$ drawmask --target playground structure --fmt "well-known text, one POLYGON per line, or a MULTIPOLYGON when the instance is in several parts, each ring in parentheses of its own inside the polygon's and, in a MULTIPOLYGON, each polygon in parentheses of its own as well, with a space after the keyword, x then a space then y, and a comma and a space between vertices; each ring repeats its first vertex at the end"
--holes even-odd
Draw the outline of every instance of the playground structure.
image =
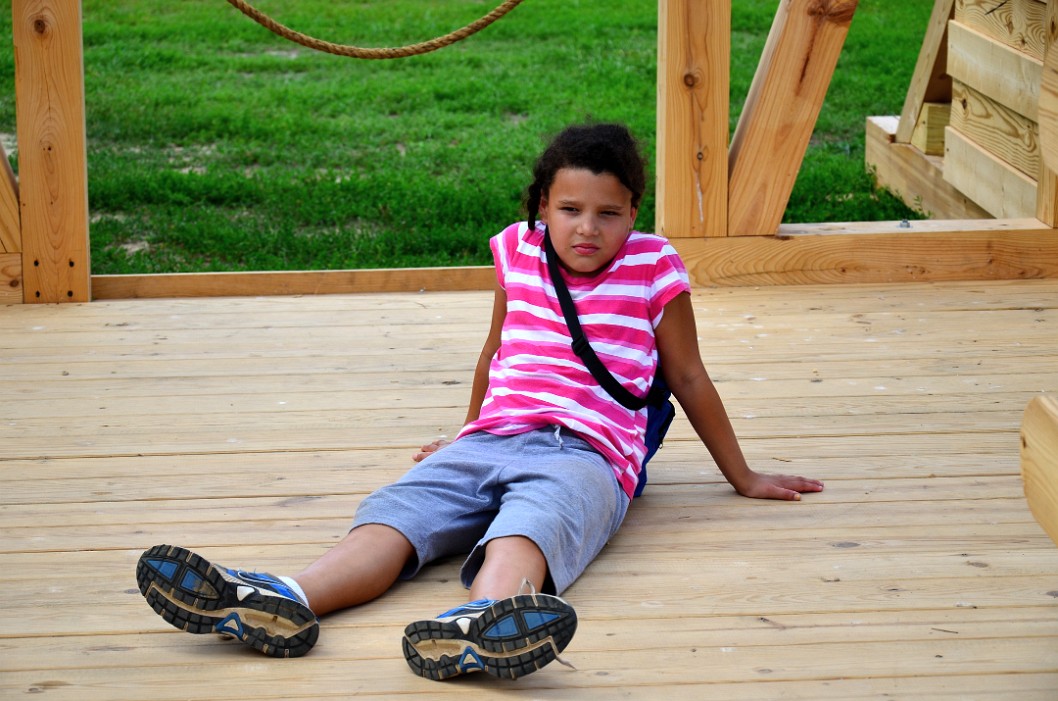
POLYGON ((939 218, 1036 218, 1049 227, 1055 224, 1055 186, 1052 167, 1041 158, 1050 134, 1041 134, 1039 114, 1051 97, 1043 83, 1045 54, 1057 31, 1053 4, 1032 0, 997 3, 990 0, 946 0, 935 5, 907 102, 899 119, 873 118, 868 122, 868 162, 877 168, 879 180, 909 203, 939 218))
MULTIPOLYGON (((736 131, 728 144, 730 17, 729 3, 668 0, 659 3, 657 230, 670 238, 683 256, 697 286, 1034 278, 1058 275, 1058 237, 1055 233, 1058 180, 1039 156, 1049 134, 1031 134, 1028 124, 1036 116, 1043 56, 1050 42, 1051 5, 1035 0, 1007 1, 990 12, 991 0, 937 1, 901 117, 867 119, 868 164, 876 169, 881 182, 934 217, 926 221, 780 225, 783 214, 857 4, 856 0, 798 0, 781 3, 736 131), (974 122, 979 103, 951 111, 949 62, 957 76, 955 104, 989 95, 988 85, 1009 89, 1018 104, 996 112, 1004 118, 974 122), (976 143, 992 144, 1011 121, 1025 127, 997 148, 1022 170, 995 162, 985 174, 976 143), (1024 54, 977 30, 991 25, 1015 27, 1013 41, 1033 50, 1024 54), (944 158, 915 148, 925 134, 947 134, 944 158), (945 132, 941 119, 948 112, 954 121, 945 132), (1016 108, 1023 113, 1021 122, 1005 115, 1016 108)), ((0 178, 0 302, 81 302, 104 298, 488 288, 492 277, 486 269, 438 269, 132 276, 93 276, 90 267, 80 3, 70 0, 13 0, 19 175, 0 178)))

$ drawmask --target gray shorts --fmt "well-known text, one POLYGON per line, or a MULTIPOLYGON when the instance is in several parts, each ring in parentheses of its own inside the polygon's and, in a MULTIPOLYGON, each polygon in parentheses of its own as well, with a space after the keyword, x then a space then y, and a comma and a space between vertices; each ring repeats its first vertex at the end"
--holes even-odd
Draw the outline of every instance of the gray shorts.
POLYGON ((608 462, 588 443, 569 430, 550 427, 508 437, 479 432, 465 436, 433 454, 407 472, 399 481, 373 492, 360 503, 352 528, 368 524, 385 524, 404 534, 417 552, 400 576, 409 579, 425 564, 442 557, 470 552, 461 570, 462 583, 469 587, 484 561, 484 546, 492 539, 509 536, 522 536, 534 541, 546 558, 551 581, 543 585, 546 592, 559 594, 576 580, 620 527, 629 504, 608 462))

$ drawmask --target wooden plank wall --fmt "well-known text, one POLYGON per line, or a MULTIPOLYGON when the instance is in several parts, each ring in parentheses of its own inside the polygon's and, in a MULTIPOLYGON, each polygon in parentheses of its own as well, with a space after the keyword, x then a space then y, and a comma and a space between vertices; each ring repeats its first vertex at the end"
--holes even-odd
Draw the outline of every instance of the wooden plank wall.
POLYGON ((1006 218, 1036 215, 1036 182, 1039 176, 1038 117, 1037 112, 1045 35, 1043 22, 1046 5, 1038 0, 1016 0, 998 6, 990 0, 957 0, 954 19, 949 24, 948 72, 953 80, 952 121, 945 134, 944 178, 996 217, 1006 218))
POLYGON ((1049 228, 1058 225, 1058 175, 1043 162, 1039 113, 1044 58, 1058 31, 1058 0, 937 0, 901 118, 894 128, 882 118, 869 118, 867 132, 867 164, 875 170, 878 181, 910 205, 934 217, 984 216, 1011 219, 1034 216, 1049 228), (943 138, 939 144, 936 135, 943 124, 943 138))
POLYGON ((1046 39, 1043 22, 1046 0, 1008 0, 1002 3, 995 0, 956 0, 955 12, 957 21, 996 40, 1009 47, 1042 61, 1046 44, 1046 39))

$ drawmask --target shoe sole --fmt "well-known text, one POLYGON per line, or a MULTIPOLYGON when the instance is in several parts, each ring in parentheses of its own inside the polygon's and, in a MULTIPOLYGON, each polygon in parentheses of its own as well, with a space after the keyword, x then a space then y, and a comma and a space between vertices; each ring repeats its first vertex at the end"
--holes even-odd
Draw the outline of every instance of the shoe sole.
POLYGON ((558 597, 543 595, 521 595, 498 601, 475 618, 465 617, 464 624, 469 623, 465 632, 457 621, 423 620, 406 626, 403 642, 404 655, 411 669, 420 676, 439 681, 470 672, 482 671, 500 678, 514 679, 536 671, 557 658, 571 640, 576 630, 577 618, 574 609, 558 597))
POLYGON ((235 638, 269 656, 282 658, 303 656, 314 646, 318 637, 318 621, 310 609, 298 602, 275 595, 262 594, 254 587, 233 582, 218 568, 205 559, 183 548, 167 545, 157 545, 144 552, 137 563, 136 574, 139 590, 156 613, 176 628, 195 634, 215 633, 235 638))

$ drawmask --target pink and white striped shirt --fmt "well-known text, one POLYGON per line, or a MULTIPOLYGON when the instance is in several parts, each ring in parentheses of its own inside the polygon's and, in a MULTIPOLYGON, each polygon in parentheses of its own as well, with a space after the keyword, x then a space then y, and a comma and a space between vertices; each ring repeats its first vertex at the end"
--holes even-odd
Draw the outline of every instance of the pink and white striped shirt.
MULTIPOLYGON (((645 452, 646 408, 634 412, 621 406, 600 386, 571 348, 571 337, 550 279, 543 248, 543 224, 530 232, 525 222, 511 225, 491 240, 498 280, 508 299, 500 346, 490 365, 489 387, 478 419, 464 426, 459 436, 482 430, 501 435, 512 435, 548 426, 561 425, 584 438, 610 462, 624 491, 632 497, 645 452)), ((585 334, 601 361, 620 383, 638 396, 647 395, 658 361, 654 331, 662 316, 664 306, 679 294, 690 289, 688 275, 680 257, 664 237, 633 231, 613 261, 592 278, 565 276, 585 334)))

